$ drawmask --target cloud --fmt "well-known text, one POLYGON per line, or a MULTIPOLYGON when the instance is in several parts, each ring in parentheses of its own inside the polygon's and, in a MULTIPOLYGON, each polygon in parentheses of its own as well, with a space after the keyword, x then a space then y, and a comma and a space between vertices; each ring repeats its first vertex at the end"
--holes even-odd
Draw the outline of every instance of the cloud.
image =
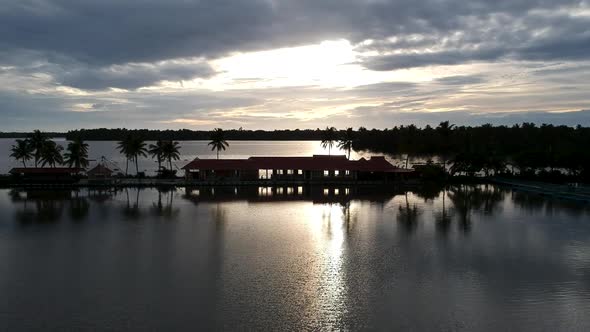
POLYGON ((214 70, 206 63, 162 63, 158 64, 138 64, 116 65, 99 68, 89 68, 85 67, 72 69, 55 73, 55 80, 61 84, 81 89, 90 90, 100 90, 108 88, 135 89, 150 86, 162 81, 175 81, 190 80, 196 78, 208 78, 214 74, 214 70))

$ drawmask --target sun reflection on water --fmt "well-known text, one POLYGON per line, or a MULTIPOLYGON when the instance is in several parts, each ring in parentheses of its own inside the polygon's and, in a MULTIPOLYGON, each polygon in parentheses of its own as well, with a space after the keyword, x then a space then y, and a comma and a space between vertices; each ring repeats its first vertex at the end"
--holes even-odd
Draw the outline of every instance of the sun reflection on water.
POLYGON ((347 218, 350 214, 350 205, 334 204, 312 204, 307 206, 304 214, 312 237, 316 252, 321 259, 318 263, 318 267, 317 294, 314 307, 319 310, 317 319, 325 323, 326 327, 335 328, 341 327, 347 310, 345 301, 347 290, 344 261, 346 246, 345 240, 347 229, 347 218))

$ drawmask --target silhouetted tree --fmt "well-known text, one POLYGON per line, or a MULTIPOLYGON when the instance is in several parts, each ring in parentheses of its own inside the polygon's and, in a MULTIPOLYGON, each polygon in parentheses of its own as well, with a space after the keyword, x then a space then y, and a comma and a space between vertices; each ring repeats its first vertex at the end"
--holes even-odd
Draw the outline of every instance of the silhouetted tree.
POLYGON ((222 150, 226 150, 226 148, 230 146, 229 145, 225 139, 225 134, 222 128, 215 128, 211 133, 210 139, 211 141, 207 144, 211 147, 211 151, 216 150, 217 154, 217 159, 219 159, 219 151, 222 150))
POLYGON ((163 146, 162 157, 167 160, 168 160, 169 166, 171 171, 173 167, 172 164, 172 160, 179 160, 180 158, 180 153, 179 151, 180 147, 178 142, 174 141, 166 141, 163 146))
POLYGON ((38 164, 41 158, 41 152, 47 141, 49 140, 48 137, 39 130, 35 130, 30 136, 28 139, 28 141, 34 151, 34 157, 35 167, 38 167, 38 164))
POLYGON ((16 139, 16 144, 11 147, 11 152, 10 156, 18 161, 18 160, 22 161, 23 166, 26 168, 26 161, 27 161, 33 158, 33 154, 34 150, 32 145, 26 140, 16 139))
POLYGON ((326 129, 322 131, 322 136, 321 145, 324 149, 325 148, 327 147, 329 151, 329 155, 331 155, 331 149, 332 147, 335 143, 337 141, 338 137, 337 131, 335 127, 326 127, 326 129))
POLYGON ((156 158, 156 159, 158 163, 158 170, 162 169, 161 168, 161 164, 163 157, 164 141, 160 140, 156 140, 156 144, 150 144, 148 148, 148 153, 153 157, 151 158, 156 158))
POLYGON ((40 159, 42 166, 49 165, 52 167, 63 164, 63 157, 61 153, 63 149, 63 147, 57 144, 53 141, 48 140, 44 144, 41 150, 40 159))
POLYGON ((69 143, 66 150, 67 150, 64 155, 65 163, 70 167, 74 166, 77 168, 85 168, 89 165, 88 156, 88 149, 89 145, 78 138, 69 143))
POLYGON ((347 158, 350 159, 351 151, 352 149, 355 136, 354 130, 351 128, 347 128, 340 139, 337 147, 347 152, 347 158))

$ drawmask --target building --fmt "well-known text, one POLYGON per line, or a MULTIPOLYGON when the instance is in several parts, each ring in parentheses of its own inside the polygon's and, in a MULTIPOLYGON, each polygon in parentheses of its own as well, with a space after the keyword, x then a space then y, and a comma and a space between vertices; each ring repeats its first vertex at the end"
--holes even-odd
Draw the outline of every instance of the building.
POLYGON ((186 180, 203 181, 265 181, 302 182, 345 182, 368 181, 379 181, 384 182, 402 180, 409 174, 413 173, 413 170, 399 168, 391 164, 383 157, 372 157, 368 159, 350 160, 343 156, 314 155, 310 157, 251 157, 247 159, 202 159, 196 158, 184 167, 186 180))
POLYGON ((99 163, 99 164, 87 172, 88 178, 89 183, 110 183, 112 180, 112 175, 113 171, 101 163, 99 163))
POLYGON ((53 168, 12 168, 9 173, 19 181, 21 182, 40 183, 74 183, 79 181, 79 174, 85 170, 81 168, 76 168, 57 167, 53 168))

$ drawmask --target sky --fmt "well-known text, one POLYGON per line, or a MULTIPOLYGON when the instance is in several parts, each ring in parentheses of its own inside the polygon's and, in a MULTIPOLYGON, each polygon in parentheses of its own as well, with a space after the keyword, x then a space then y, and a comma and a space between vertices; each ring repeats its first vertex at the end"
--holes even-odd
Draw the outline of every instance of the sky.
POLYGON ((277 0, 100 0, 0 0, 0 131, 28 131, 34 129, 58 131, 81 128, 209 129, 213 128, 278 129, 345 127, 389 128, 405 124, 434 125, 447 120, 459 125, 504 124, 527 122, 590 126, 590 0, 277 0))

